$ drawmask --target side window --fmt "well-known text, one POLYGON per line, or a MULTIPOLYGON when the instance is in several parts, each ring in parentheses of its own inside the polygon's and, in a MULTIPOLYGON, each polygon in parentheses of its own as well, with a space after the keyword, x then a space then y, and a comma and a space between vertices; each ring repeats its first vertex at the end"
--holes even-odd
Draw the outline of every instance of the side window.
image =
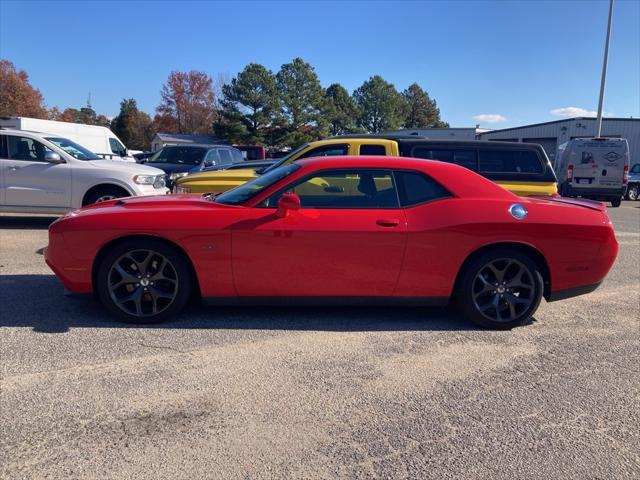
POLYGON ((44 154, 48 151, 53 151, 39 142, 27 137, 7 136, 7 142, 8 158, 13 160, 30 161, 44 161, 44 154))
POLYGON ((235 150, 231 150, 232 158, 233 163, 238 163, 244 161, 244 158, 241 151, 234 149, 235 150))
POLYGON ((208 166, 213 166, 218 164, 218 157, 217 152, 214 148, 214 150, 210 150, 206 155, 204 161, 208 166))
POLYGON ((416 158, 421 158, 437 160, 450 163, 454 163, 474 171, 478 171, 476 153, 474 149, 442 149, 426 147, 415 147, 412 152, 412 156, 416 158))
POLYGON ((544 169, 543 165, 535 151, 501 150, 481 150, 479 152, 479 162, 480 172, 493 173, 523 173, 536 174, 543 173, 544 169))
POLYGON ((229 165, 233 162, 232 161, 231 153, 229 149, 219 149, 218 152, 220 159, 222 165, 229 165))
POLYGON ((636 164, 636 166, 635 164, 631 170, 631 173, 636 174, 640 174, 640 164, 636 164))
POLYGON ((124 155, 125 153, 125 148, 119 141, 114 138, 109 138, 109 142, 110 148, 112 153, 119 155, 124 155))
POLYGON ((399 194, 400 202, 403 207, 407 207, 434 200, 442 198, 447 198, 452 196, 446 189, 434 180, 420 172, 396 171, 394 173, 399 194))
MULTIPOLYGON (((374 208, 385 209, 398 207, 398 200, 392 174, 388 171, 372 170, 348 170, 323 172, 307 178, 295 185, 286 189, 286 192, 297 194, 301 200, 302 208, 369 209, 374 208)), ((267 201, 268 206, 276 206, 277 200, 282 192, 280 192, 267 201)))
POLYGON ((384 145, 360 145, 360 155, 379 156, 386 156, 386 150, 384 145))
POLYGON ((342 144, 338 145, 330 145, 322 146, 312 149, 298 157, 298 159, 314 157, 348 155, 349 148, 349 144, 342 144))

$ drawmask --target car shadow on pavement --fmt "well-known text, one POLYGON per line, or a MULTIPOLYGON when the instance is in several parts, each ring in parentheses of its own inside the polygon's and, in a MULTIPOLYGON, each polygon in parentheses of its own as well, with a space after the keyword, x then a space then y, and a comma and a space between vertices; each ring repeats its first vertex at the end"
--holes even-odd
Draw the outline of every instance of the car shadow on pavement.
POLYGON ((455 313, 444 308, 404 307, 273 307, 240 306, 232 307, 192 306, 175 320, 158 324, 143 325, 129 324, 114 320, 91 295, 77 296, 64 295, 62 285, 54 275, 2 275, 0 279, 0 327, 30 327, 35 331, 49 333, 63 333, 72 328, 147 328, 170 329, 242 329, 328 331, 443 331, 478 330, 475 326, 455 313))
POLYGON ((0 228, 10 230, 15 229, 38 230, 43 229, 47 230, 51 223, 52 223, 60 217, 56 216, 12 216, 0 215, 0 228))

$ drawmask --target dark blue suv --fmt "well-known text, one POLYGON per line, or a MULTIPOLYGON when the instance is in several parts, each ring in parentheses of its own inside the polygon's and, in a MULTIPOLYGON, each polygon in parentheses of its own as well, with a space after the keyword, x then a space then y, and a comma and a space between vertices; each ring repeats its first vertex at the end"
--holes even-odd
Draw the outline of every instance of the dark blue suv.
POLYGON ((162 170, 166 173, 165 182, 168 188, 172 189, 176 179, 205 169, 210 170, 226 169, 233 165, 245 161, 241 151, 233 147, 225 145, 166 145, 145 162, 145 165, 153 166, 162 170))

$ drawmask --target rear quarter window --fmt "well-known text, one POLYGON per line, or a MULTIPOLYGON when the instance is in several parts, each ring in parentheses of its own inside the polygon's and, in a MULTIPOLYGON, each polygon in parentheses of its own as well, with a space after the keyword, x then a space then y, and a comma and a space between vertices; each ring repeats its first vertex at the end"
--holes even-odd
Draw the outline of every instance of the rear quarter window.
POLYGON ((478 153, 479 172, 484 173, 505 173, 528 174, 540 174, 544 172, 544 166, 537 153, 531 150, 480 150, 478 153))
POLYGON ((369 145, 360 145, 360 155, 379 156, 386 156, 386 150, 384 145, 376 145, 373 144, 369 145))
POLYGON ((444 187, 434 180, 421 172, 409 171, 395 171, 394 175, 397 185, 401 207, 407 207, 439 199, 451 197, 452 195, 444 187))

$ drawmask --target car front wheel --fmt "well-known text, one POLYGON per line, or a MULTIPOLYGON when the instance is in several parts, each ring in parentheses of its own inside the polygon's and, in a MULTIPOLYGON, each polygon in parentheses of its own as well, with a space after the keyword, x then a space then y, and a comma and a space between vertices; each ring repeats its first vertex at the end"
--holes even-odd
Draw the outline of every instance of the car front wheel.
POLYGON ((626 194, 626 198, 633 201, 637 200, 639 195, 639 186, 635 184, 634 185, 630 185, 628 189, 626 194))
POLYGON ((186 260, 176 249, 160 241, 152 239, 132 239, 119 244, 109 250, 102 260, 98 268, 96 282, 96 292, 103 305, 113 314, 126 321, 134 323, 154 323, 170 319, 182 311, 189 300, 192 290, 192 283, 191 273, 186 260))
POLYGON ((527 323, 538 308, 543 294, 543 279, 539 268, 529 256, 515 249, 496 249, 482 254, 471 261, 462 273, 459 289, 456 293, 458 307, 467 318, 480 326, 496 329, 509 329, 527 323))

